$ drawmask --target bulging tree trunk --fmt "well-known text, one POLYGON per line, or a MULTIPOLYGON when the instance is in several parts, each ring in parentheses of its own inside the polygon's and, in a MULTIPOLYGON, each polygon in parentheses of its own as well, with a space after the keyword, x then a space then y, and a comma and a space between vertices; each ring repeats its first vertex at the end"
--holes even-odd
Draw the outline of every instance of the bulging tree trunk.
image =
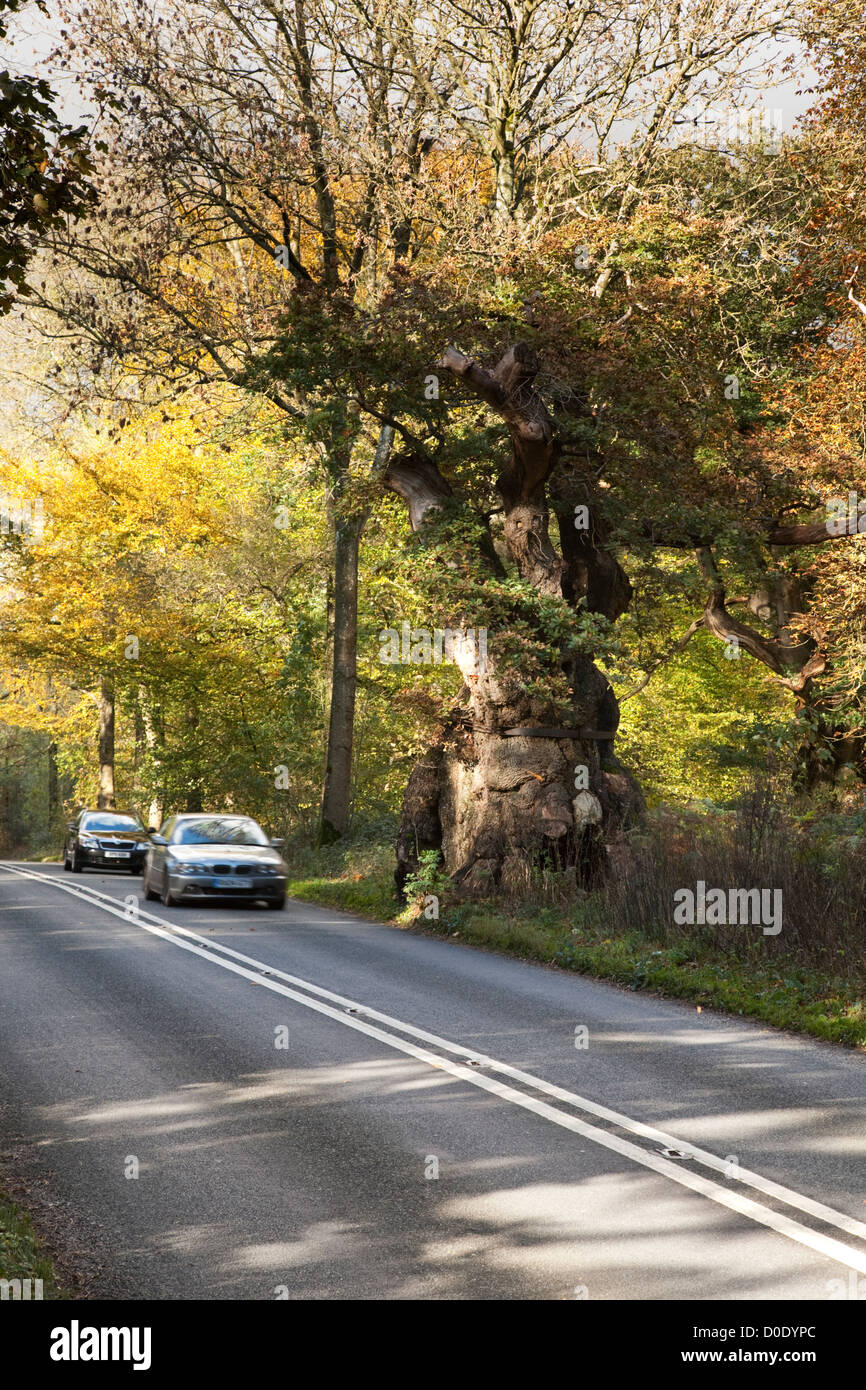
POLYGON ((586 660, 575 673, 578 681, 571 729, 548 722, 557 716, 523 699, 508 678, 501 680, 493 670, 480 678, 438 742, 413 770, 404 799, 397 853, 396 881, 401 892, 423 849, 441 849, 444 867, 462 893, 472 897, 519 884, 530 866, 573 869, 578 882, 588 887, 596 885, 622 851, 624 832, 642 809, 642 797, 633 779, 616 762, 611 751, 617 711, 607 680, 586 660))
MULTIPOLYGON (((573 870, 579 882, 592 887, 624 847, 624 831, 644 805, 637 785, 612 756, 619 709, 610 685, 588 656, 563 655, 561 662, 571 693, 571 708, 564 719, 561 705, 527 694, 514 670, 498 668, 495 659, 479 662, 477 647, 454 655, 466 679, 462 701, 438 741, 412 772, 404 799, 395 877, 401 893, 423 850, 441 849, 444 866, 459 891, 470 897, 518 883, 530 864, 573 870)), ((567 488, 558 488, 560 551, 550 542, 547 486, 560 454, 551 420, 533 385, 538 363, 526 345, 516 344, 491 373, 450 347, 441 361, 501 416, 512 438, 513 460, 496 482, 503 504, 503 535, 510 559, 522 578, 543 595, 561 598, 574 609, 582 601, 613 620, 627 607, 631 591, 625 574, 605 548, 606 531, 599 512, 577 527, 563 499, 567 488)), ((431 459, 412 456, 393 463, 385 482, 407 502, 412 527, 418 531, 452 492, 431 459)))

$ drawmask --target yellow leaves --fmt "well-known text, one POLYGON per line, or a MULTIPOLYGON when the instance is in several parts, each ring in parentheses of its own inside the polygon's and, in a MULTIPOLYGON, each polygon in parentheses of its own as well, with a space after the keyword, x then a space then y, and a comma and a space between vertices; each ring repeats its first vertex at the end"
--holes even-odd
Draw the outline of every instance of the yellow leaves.
MULTIPOLYGON (((226 419, 210 407, 204 419, 174 407, 173 413, 147 418, 123 430, 112 445, 80 441, 43 459, 2 458, 2 490, 44 500, 45 532, 22 547, 5 549, 6 583, 0 593, 0 644, 9 662, 17 658, 83 681, 95 666, 121 670, 133 677, 124 658, 126 636, 134 633, 148 656, 177 647, 180 610, 187 601, 202 550, 231 542, 239 513, 256 511, 255 478, 234 453, 212 439, 226 419)), ((255 438, 248 433, 242 446, 246 455, 255 449, 255 438)))

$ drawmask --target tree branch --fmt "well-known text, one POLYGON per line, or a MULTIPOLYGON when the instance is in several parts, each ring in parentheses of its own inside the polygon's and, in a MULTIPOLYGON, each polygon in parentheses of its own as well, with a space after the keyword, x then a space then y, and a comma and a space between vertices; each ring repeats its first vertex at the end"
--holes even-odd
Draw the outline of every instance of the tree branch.
POLYGON ((655 672, 685 649, 690 640, 700 628, 706 626, 705 615, 703 615, 694 621, 683 635, 668 652, 661 656, 651 665, 640 682, 618 698, 619 705, 642 691, 648 684, 655 672))

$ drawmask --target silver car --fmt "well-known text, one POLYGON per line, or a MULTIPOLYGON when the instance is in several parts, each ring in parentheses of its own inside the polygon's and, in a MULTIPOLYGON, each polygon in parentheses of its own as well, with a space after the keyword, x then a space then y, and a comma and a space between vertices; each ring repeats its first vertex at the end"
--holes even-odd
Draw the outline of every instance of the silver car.
POLYGON ((160 899, 167 906, 205 897, 229 897, 250 900, 264 900, 271 908, 283 908, 286 898, 287 866, 277 851, 282 841, 269 839, 257 822, 250 818, 236 815, 209 815, 201 813, 186 813, 173 816, 164 823, 159 834, 152 834, 143 873, 143 895, 150 900, 160 899))

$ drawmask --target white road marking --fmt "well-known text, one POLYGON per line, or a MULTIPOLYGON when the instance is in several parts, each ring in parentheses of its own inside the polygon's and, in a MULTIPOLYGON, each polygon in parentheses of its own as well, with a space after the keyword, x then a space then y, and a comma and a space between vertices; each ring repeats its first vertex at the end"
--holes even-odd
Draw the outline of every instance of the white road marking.
MULTIPOLYGON (((89 887, 63 882, 53 876, 2 864, 7 873, 47 884, 189 952, 349 1027, 450 1075, 550 1121, 639 1164, 838 1263, 866 1274, 866 1256, 831 1237, 827 1237, 733 1190, 729 1190, 658 1155, 490 1078, 365 1022, 361 1014, 526 1084, 538 1091, 668 1147, 685 1149, 690 1156, 719 1171, 726 1171, 726 1161, 674 1137, 515 1068, 362 1005, 197 934, 141 908, 133 913, 117 905, 117 899, 89 887), (304 995, 278 981, 286 980, 310 992, 304 995), (340 1011, 321 1001, 326 999, 340 1004, 340 1011)), ((739 1169, 735 1180, 861 1238, 866 1238, 866 1225, 749 1170, 739 1169)))

